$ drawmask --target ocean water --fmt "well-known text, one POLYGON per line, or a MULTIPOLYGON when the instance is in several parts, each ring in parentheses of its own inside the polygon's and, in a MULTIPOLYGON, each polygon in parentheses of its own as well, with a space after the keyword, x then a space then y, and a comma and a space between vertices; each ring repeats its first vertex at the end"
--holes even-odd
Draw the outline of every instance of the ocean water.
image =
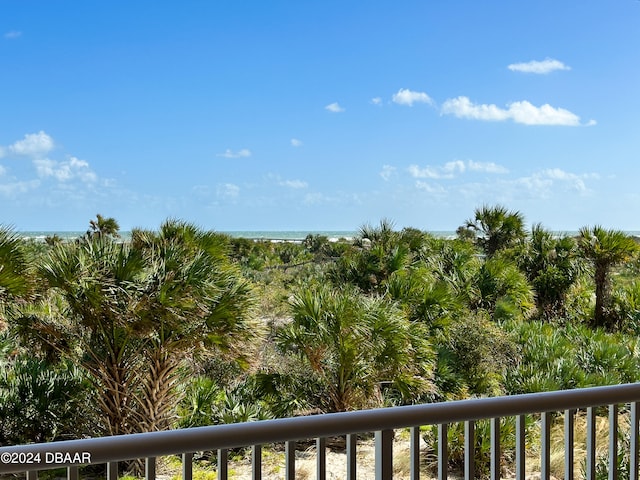
MULTIPOLYGON (((300 241, 310 234, 327 236, 330 240, 347 239, 351 239, 357 236, 358 231, 349 231, 319 230, 316 231, 304 230, 298 231, 219 231, 222 233, 238 238, 290 241, 300 241)), ((43 241, 46 237, 56 235, 64 240, 72 240, 85 234, 85 231, 22 231, 17 233, 24 239, 33 239, 37 241, 43 241)), ((431 234, 438 237, 449 238, 454 238, 456 234, 452 231, 432 231, 431 234)), ((124 231, 119 233, 124 242, 130 239, 131 232, 124 231)))
MULTIPOLYGON (((281 241, 298 241, 303 240, 308 234, 316 234, 326 236, 331 240, 346 239, 351 239, 358 235, 358 231, 344 231, 322 230, 315 231, 303 230, 298 231, 219 231, 222 233, 238 238, 259 239, 281 241)), ((26 239, 33 239, 37 241, 43 241, 48 236, 56 235, 64 240, 72 240, 85 234, 85 231, 22 231, 17 234, 26 239)), ((456 231, 428 231, 428 233, 440 238, 456 238, 456 231)), ((578 235, 578 231, 560 231, 554 232, 558 235, 567 235, 574 236, 578 235)), ((123 241, 128 241, 132 232, 124 231, 119 233, 123 241)), ((640 231, 626 231, 627 234, 640 238, 640 231)))

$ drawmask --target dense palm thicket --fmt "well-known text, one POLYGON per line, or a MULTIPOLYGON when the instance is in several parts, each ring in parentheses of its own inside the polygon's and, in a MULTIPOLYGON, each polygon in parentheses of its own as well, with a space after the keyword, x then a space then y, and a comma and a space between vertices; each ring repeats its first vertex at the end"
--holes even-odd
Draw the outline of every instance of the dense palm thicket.
POLYGON ((315 413, 493 395, 521 393, 638 381, 640 377, 640 289, 637 242, 623 233, 598 226, 582 228, 576 237, 554 235, 538 223, 526 231, 523 215, 500 206, 482 206, 458 230, 456 239, 437 238, 414 228, 395 230, 390 220, 362 227, 354 239, 331 242, 325 237, 310 234, 301 244, 235 239, 176 220, 168 220, 156 231, 134 230, 129 242, 119 240, 117 221, 97 215, 84 237, 68 243, 52 237, 43 243, 21 240, 11 229, 0 229, 0 444, 49 441, 73 437, 120 434, 315 413))

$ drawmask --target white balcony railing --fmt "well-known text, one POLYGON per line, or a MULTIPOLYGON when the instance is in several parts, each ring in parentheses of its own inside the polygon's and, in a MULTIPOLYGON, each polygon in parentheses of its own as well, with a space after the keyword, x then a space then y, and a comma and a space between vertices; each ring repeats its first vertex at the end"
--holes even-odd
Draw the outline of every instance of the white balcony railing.
POLYGON ((356 480, 356 438, 358 433, 375 432, 375 475, 377 480, 392 479, 393 430, 408 427, 411 433, 410 456, 411 479, 417 480, 420 475, 420 425, 438 425, 438 478, 445 479, 448 473, 447 425, 457 422, 465 422, 465 452, 464 475, 466 479, 474 479, 474 428, 476 420, 491 419, 491 460, 490 473, 492 480, 500 479, 500 417, 516 417, 515 478, 525 480, 525 414, 540 414, 540 471, 542 480, 550 479, 550 437, 551 415, 557 412, 564 415, 565 480, 574 478, 574 420, 576 409, 586 409, 587 426, 585 475, 588 480, 596 480, 596 407, 608 407, 609 425, 609 480, 617 480, 616 460, 618 455, 618 414, 620 405, 627 404, 630 418, 629 478, 638 480, 638 407, 640 400, 640 384, 622 385, 397 407, 187 429, 6 447, 0 448, 0 473, 25 472, 28 479, 36 479, 39 471, 67 467, 67 479, 79 479, 79 468, 86 464, 107 464, 107 480, 118 478, 118 462, 139 459, 145 459, 146 478, 155 478, 157 456, 181 455, 183 479, 192 479, 192 458, 194 452, 218 450, 218 478, 227 479, 227 449, 252 446, 252 479, 262 479, 261 445, 285 442, 285 479, 295 479, 295 449, 297 440, 316 439, 317 479, 326 479, 325 438, 346 435, 347 455, 346 479, 356 480))

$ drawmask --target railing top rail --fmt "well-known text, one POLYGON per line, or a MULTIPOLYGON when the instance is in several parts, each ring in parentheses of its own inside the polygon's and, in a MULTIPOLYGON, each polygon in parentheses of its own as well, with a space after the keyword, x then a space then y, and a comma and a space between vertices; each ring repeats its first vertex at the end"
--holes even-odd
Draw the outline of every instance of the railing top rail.
MULTIPOLYGON (((7 453, 40 453, 43 458, 46 453, 51 451, 74 454, 81 452, 90 452, 92 463, 102 463, 168 455, 179 453, 206 451, 311 438, 333 436, 423 425, 437 424, 526 414, 557 411, 640 401, 640 383, 611 386, 466 400, 338 413, 185 429, 65 441, 51 443, 14 446, 0 448, 0 455, 7 453)), ((43 462, 18 466, 0 462, 0 473, 42 469, 68 465, 68 463, 51 464, 43 462)))

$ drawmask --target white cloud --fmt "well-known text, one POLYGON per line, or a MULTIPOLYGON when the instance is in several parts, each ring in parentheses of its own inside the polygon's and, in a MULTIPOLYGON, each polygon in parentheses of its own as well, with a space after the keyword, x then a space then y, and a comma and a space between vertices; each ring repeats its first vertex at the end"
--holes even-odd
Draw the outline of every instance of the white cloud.
POLYGON ((580 125, 580 117, 573 113, 565 109, 559 108, 555 108, 547 104, 537 107, 526 101, 515 102, 508 105, 511 118, 517 123, 532 125, 553 125, 576 126, 580 125))
POLYGON ((551 169, 547 169, 536 174, 544 178, 547 178, 553 181, 557 181, 564 182, 575 190, 583 193, 588 191, 588 188, 586 187, 585 180, 590 179, 598 179, 601 177, 597 174, 576 174, 568 172, 558 168, 551 169))
POLYGON ((508 65, 508 70, 526 73, 543 74, 547 74, 553 71, 560 70, 570 70, 571 68, 560 61, 551 58, 547 58, 542 61, 531 61, 523 63, 516 63, 508 65))
POLYGON ((380 97, 375 97, 371 99, 371 103, 375 105, 382 105, 382 98, 380 97))
POLYGON ((396 171, 396 167, 394 167, 390 165, 383 165, 382 170, 379 175, 387 182, 396 171))
POLYGON ((8 31, 3 35, 5 39, 14 39, 19 38, 22 34, 22 32, 20 31, 8 31))
POLYGON ((448 192, 442 185, 436 184, 431 184, 427 182, 418 180, 415 185, 419 189, 435 195, 442 195, 448 192))
POLYGON ((223 153, 222 153, 215 155, 219 157, 230 158, 246 158, 251 156, 252 154, 250 150, 246 149, 242 149, 236 152, 231 151, 233 150, 228 149, 223 153))
POLYGON ((9 150, 14 154, 35 157, 40 157, 47 154, 49 152, 54 148, 54 143, 52 138, 43 131, 33 134, 26 134, 23 140, 16 141, 13 145, 9 146, 9 150))
POLYGON ((412 91, 408 89, 401 89, 397 93, 393 95, 392 100, 396 103, 402 105, 411 106, 415 103, 419 103, 432 104, 433 102, 431 98, 427 94, 423 92, 412 91))
POLYGON ((457 174, 461 174, 467 171, 481 172, 499 174, 509 172, 506 168, 491 162, 486 163, 469 160, 465 162, 461 160, 455 160, 446 163, 441 166, 427 166, 422 168, 415 164, 408 167, 409 174, 415 178, 444 179, 449 179, 454 178, 457 174))
POLYGON ((240 192, 240 187, 234 184, 230 183, 226 183, 224 184, 218 185, 217 190, 217 196, 226 199, 234 199, 238 197, 240 192))
POLYGON ((472 159, 467 162, 468 169, 472 171, 477 171, 489 173, 501 174, 508 173, 508 169, 504 167, 493 162, 474 162, 472 159))
POLYGON ((325 109, 331 112, 336 113, 344 112, 345 110, 344 108, 340 106, 337 102, 335 102, 325 106, 325 109))
POLYGON ((459 160, 455 160, 447 163, 440 167, 434 167, 428 166, 424 168, 421 168, 416 165, 410 165, 408 169, 409 173, 415 178, 427 178, 436 179, 447 178, 445 179, 453 178, 457 172, 462 173, 466 170, 465 163, 459 160))
POLYGON ((0 176, 2 176, 6 173, 6 169, 1 164, 0 166, 0 176))
POLYGON ((0 146, 0 158, 3 158, 6 154, 6 149, 4 147, 0 146))
MULTIPOLYGON (((445 101, 441 110, 443 114, 453 115, 460 118, 490 121, 500 121, 511 120, 517 123, 528 125, 548 125, 577 126, 581 125, 579 116, 565 109, 553 107, 547 104, 537 107, 526 101, 514 102, 507 105, 507 109, 503 109, 493 104, 473 104, 468 97, 461 96, 456 98, 445 101)), ((594 125, 595 121, 591 120, 585 125, 594 125)))
POLYGON ((291 145, 294 147, 299 147, 303 145, 303 143, 301 140, 294 138, 293 137, 290 141, 291 145))
POLYGON ((78 179, 86 183, 92 183, 97 180, 97 176, 90 168, 88 162, 79 159, 75 157, 71 156, 68 161, 61 162, 57 162, 47 158, 41 159, 35 159, 34 162, 38 176, 42 178, 52 177, 61 182, 67 182, 73 179, 78 179))
POLYGON ((23 194, 38 188, 40 184, 40 180, 31 180, 29 181, 19 181, 11 183, 0 184, 0 194, 1 194, 7 197, 12 197, 18 194, 23 194))
POLYGON ((308 183, 304 181, 295 179, 297 180, 284 180, 279 182, 279 186, 284 186, 289 188, 298 189, 303 189, 308 187, 308 183))

